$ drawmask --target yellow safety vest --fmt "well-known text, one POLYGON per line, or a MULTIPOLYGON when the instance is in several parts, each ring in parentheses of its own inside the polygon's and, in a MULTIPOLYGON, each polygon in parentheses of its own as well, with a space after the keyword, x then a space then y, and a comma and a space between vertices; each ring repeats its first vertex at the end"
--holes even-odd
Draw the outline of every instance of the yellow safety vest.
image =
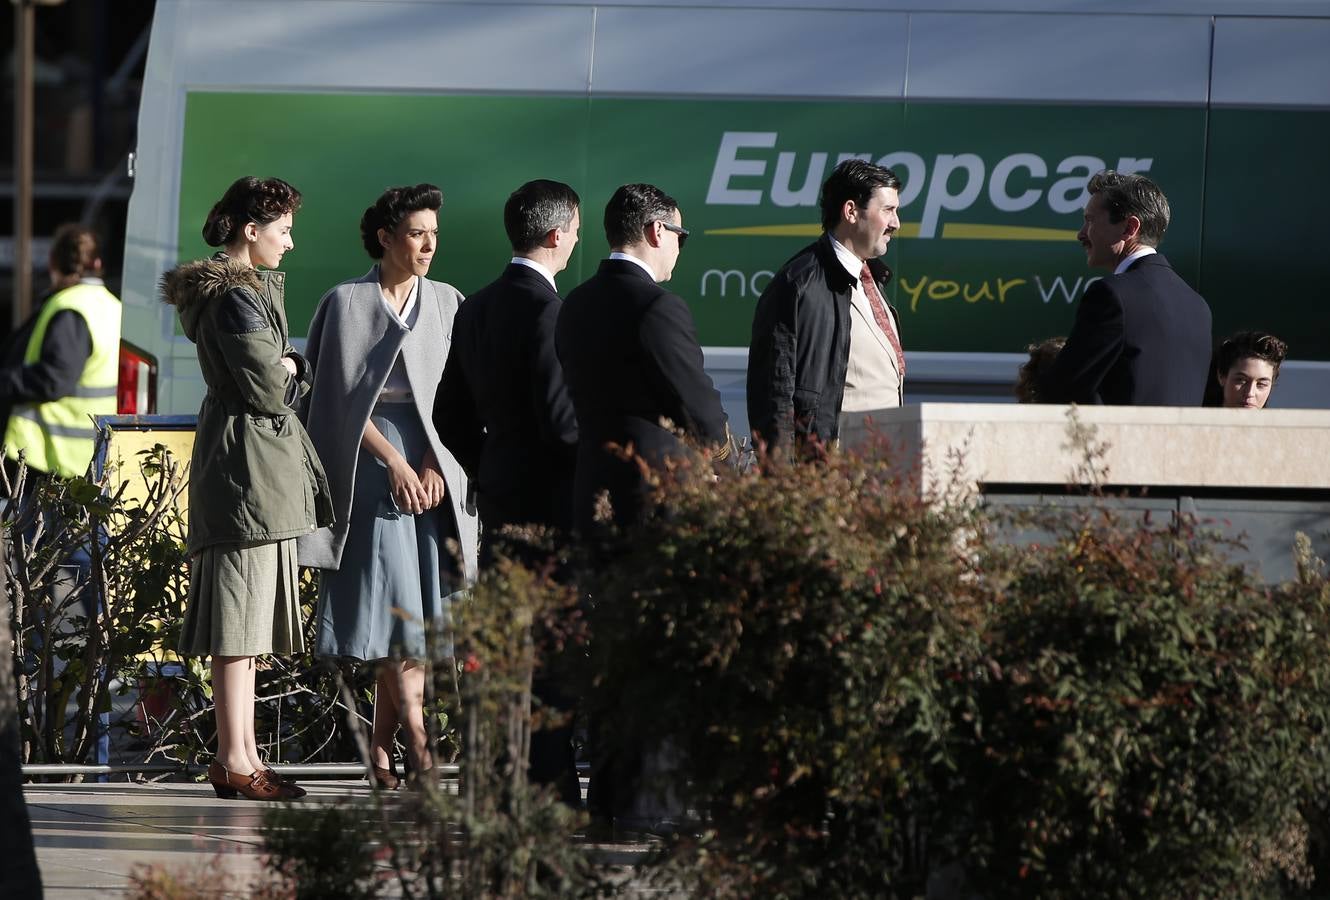
POLYGON ((43 340, 50 320, 59 312, 72 309, 84 318, 91 336, 92 350, 72 395, 43 403, 17 405, 12 409, 4 438, 5 454, 15 460, 22 451, 29 467, 64 477, 74 477, 86 474, 93 455, 96 432, 91 416, 115 414, 121 322, 121 302, 101 284, 81 283, 65 289, 48 299, 38 314, 24 360, 29 365, 39 361, 43 340))

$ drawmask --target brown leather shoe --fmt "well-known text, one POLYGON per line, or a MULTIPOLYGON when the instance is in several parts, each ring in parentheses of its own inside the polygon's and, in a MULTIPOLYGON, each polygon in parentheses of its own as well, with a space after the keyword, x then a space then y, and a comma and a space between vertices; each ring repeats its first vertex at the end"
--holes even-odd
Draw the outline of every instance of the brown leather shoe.
POLYGON ((286 799, 282 797, 280 784, 268 780, 266 770, 259 770, 248 776, 231 774, 220 762, 215 761, 208 766, 208 779, 220 799, 233 799, 239 794, 247 799, 268 801, 286 799))
POLYGON ((281 775, 270 767, 263 770, 267 780, 278 785, 282 793, 281 800, 292 800, 299 799, 307 795, 307 791, 300 787, 294 779, 281 775))
POLYGON ((371 766, 371 770, 368 776, 372 785, 384 790, 395 791, 401 787, 401 781, 395 772, 391 762, 389 768, 383 768, 376 766, 371 766))

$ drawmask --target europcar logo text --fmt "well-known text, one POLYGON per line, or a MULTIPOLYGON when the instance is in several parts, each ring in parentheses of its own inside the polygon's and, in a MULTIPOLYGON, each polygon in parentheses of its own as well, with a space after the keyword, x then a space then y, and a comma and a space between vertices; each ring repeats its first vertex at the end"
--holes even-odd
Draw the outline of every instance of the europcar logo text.
MULTIPOLYGON (((778 208, 817 207, 819 188, 833 167, 846 159, 859 158, 893 169, 903 182, 900 200, 902 211, 919 211, 918 218, 902 222, 902 237, 982 240, 1073 241, 1078 229, 1032 227, 998 221, 977 222, 965 215, 985 193, 990 206, 999 214, 1019 214, 1043 205, 1056 214, 1079 214, 1089 197, 1085 188, 1091 175, 1108 167, 1124 173, 1147 173, 1154 159, 1123 157, 1114 163, 1086 153, 1052 161, 1035 152, 1012 153, 988 165, 978 153, 940 153, 930 159, 909 150, 895 150, 879 156, 861 152, 824 152, 801 153, 779 149, 779 131, 728 131, 723 134, 714 161, 706 197, 707 206, 753 207, 769 203, 778 208)), ((708 229, 706 234, 762 236, 818 236, 822 227, 815 222, 708 229)))

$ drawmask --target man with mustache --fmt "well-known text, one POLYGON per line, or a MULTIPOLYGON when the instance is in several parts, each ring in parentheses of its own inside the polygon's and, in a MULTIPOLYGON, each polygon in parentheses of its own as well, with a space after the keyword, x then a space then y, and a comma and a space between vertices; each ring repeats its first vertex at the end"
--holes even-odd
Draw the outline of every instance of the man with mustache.
POLYGON ((1039 385, 1046 402, 1121 405, 1200 406, 1211 368, 1211 312, 1205 300, 1187 285, 1156 250, 1170 221, 1168 201, 1157 185, 1145 176, 1106 171, 1095 174, 1088 183, 1089 197, 1078 239, 1085 249, 1089 266, 1110 269, 1113 273, 1090 284, 1081 300, 1066 344, 1039 385))
POLYGON ((821 188, 822 237, 789 260, 773 278, 758 300, 753 323, 747 375, 748 414, 755 441, 773 448, 834 443, 845 425, 841 417, 902 405, 905 365, 898 315, 883 297, 891 272, 880 260, 901 223, 898 216, 900 180, 890 169, 853 158, 839 164, 821 188))

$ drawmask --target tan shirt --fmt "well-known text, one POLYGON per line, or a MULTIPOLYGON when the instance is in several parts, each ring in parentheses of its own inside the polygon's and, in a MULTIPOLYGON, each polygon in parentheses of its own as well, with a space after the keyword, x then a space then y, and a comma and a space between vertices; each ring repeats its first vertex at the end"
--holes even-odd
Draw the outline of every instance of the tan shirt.
MULTIPOLYGON (((842 412, 855 412, 898 407, 902 402, 902 382, 895 353, 887 336, 878 325, 859 278, 864 262, 832 237, 831 242, 838 259, 855 280, 851 299, 850 320, 851 324, 850 345, 842 412)), ((893 326, 899 324, 893 319, 893 326)))

